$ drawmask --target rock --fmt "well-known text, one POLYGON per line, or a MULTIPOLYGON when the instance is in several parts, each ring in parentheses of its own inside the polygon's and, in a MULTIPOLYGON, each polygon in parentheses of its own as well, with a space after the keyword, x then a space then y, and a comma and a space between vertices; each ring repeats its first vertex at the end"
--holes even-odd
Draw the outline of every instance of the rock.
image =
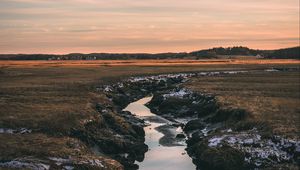
POLYGON ((180 127, 184 126, 184 124, 175 122, 175 123, 170 124, 175 127, 180 127))
POLYGON ((253 145, 254 141, 254 140, 250 138, 251 139, 245 139, 243 142, 243 143, 245 146, 249 146, 253 145))
POLYGON ((148 151, 148 147, 147 145, 143 143, 138 143, 140 144, 132 145, 130 146, 128 152, 129 150, 129 156, 127 157, 131 157, 134 160, 136 160, 140 162, 144 160, 144 154, 148 151))
POLYGON ((116 95, 114 95, 112 99, 115 104, 121 108, 125 108, 128 103, 128 96, 124 95, 118 94, 116 95))
POLYGON ((140 126, 136 125, 132 125, 132 127, 136 133, 140 136, 144 137, 145 136, 145 132, 143 128, 140 126))
POLYGON ((200 119, 194 119, 196 120, 192 120, 188 122, 185 126, 183 130, 185 132, 187 132, 191 131, 205 128, 206 124, 200 119))
POLYGON ((186 136, 184 134, 180 133, 181 134, 177 134, 176 137, 177 138, 185 138, 186 136))
POLYGON ((191 137, 187 140, 188 147, 189 146, 191 146, 197 143, 202 140, 205 136, 203 132, 200 130, 195 131, 197 132, 192 133, 191 137))

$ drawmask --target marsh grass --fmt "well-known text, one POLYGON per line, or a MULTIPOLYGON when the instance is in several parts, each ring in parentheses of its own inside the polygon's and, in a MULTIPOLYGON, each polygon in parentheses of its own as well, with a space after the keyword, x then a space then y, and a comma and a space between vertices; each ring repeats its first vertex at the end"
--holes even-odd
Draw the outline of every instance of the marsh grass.
POLYGON ((299 138, 300 118, 300 75, 299 71, 275 72, 262 72, 259 71, 242 74, 195 78, 184 85, 191 89, 199 92, 212 93, 216 95, 218 102, 222 104, 222 107, 233 108, 241 108, 246 110, 252 114, 250 118, 252 122, 258 122, 259 125, 262 122, 268 123, 272 128, 274 133, 294 138, 299 138))
MULTIPOLYGON (((98 139, 111 137, 108 125, 109 121, 119 125, 117 131, 130 133, 130 129, 127 123, 115 112, 104 115, 99 114, 96 107, 97 103, 103 104, 110 102, 101 91, 97 93, 96 88, 106 84, 113 83, 131 76, 167 73, 218 70, 262 69, 276 66, 295 67, 295 63, 286 65, 278 64, 248 64, 220 65, 216 64, 210 65, 209 63, 198 65, 179 65, 173 66, 168 63, 164 66, 147 65, 113 66, 106 66, 87 64, 68 65, 59 63, 35 62, 28 63, 24 62, 12 63, 8 62, 0 65, 0 128, 26 128, 34 130, 31 134, 0 134, 0 161, 10 160, 18 157, 31 156, 43 157, 48 156, 55 156, 82 155, 91 154, 89 150, 89 143, 71 135, 72 129, 85 129, 84 122, 88 120, 98 121, 96 125, 91 126, 93 131, 96 126, 97 134, 102 135, 98 139), (79 152, 76 147, 82 148, 79 152)), ((227 105, 235 104, 236 107, 242 107, 254 113, 256 119, 270 121, 274 127, 275 131, 288 133, 292 135, 299 131, 299 90, 295 87, 299 84, 298 73, 269 73, 265 75, 259 74, 228 77, 212 77, 195 79, 185 86, 193 89, 217 94, 220 101, 227 105)))

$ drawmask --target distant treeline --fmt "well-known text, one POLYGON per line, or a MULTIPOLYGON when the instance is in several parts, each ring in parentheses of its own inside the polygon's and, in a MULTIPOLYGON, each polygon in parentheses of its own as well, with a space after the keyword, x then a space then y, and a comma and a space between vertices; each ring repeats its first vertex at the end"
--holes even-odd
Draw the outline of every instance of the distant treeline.
POLYGON ((286 58, 293 59, 300 59, 300 46, 298 47, 289 48, 276 50, 258 50, 250 49, 246 47, 240 47, 232 47, 224 48, 222 47, 203 50, 186 53, 160 53, 156 54, 138 53, 94 53, 88 54, 74 53, 63 55, 41 54, 0 54, 0 60, 101 60, 124 59, 124 60, 131 59, 183 59, 188 58, 193 59, 216 58, 219 56, 238 56, 236 55, 245 56, 256 56, 260 58, 275 58, 282 59, 286 58))
POLYGON ((217 48, 214 48, 205 50, 195 51, 190 53, 191 55, 196 56, 201 58, 202 57, 215 57, 219 55, 238 55, 251 56, 262 55, 263 53, 263 51, 261 50, 256 50, 250 49, 246 47, 230 47, 226 48, 221 47, 217 48))
POLYGON ((267 57, 270 58, 285 58, 300 59, 300 47, 295 47, 291 48, 283 49, 271 51, 266 51, 267 57))
POLYGON ((232 56, 236 55, 247 56, 259 56, 263 58, 275 58, 282 59, 286 58, 293 59, 300 59, 300 45, 299 47, 295 47, 283 49, 273 50, 258 50, 250 49, 246 47, 236 47, 222 48, 222 47, 203 50, 193 52, 189 53, 193 56, 197 56, 197 58, 203 58, 201 57, 208 58, 213 58, 217 56, 223 55, 232 56))

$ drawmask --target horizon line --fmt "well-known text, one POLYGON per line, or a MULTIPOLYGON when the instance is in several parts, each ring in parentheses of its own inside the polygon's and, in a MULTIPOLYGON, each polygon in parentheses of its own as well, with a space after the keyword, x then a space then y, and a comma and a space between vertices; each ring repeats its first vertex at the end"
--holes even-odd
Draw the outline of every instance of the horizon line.
POLYGON ((223 46, 207 48, 202 49, 194 50, 188 52, 186 51, 174 52, 168 51, 170 52, 159 52, 155 53, 143 52, 92 52, 88 53, 80 52, 60 53, 0 53, 0 55, 62 55, 79 54, 87 55, 90 54, 147 54, 154 55, 159 54, 176 53, 190 53, 198 51, 214 49, 215 48, 227 48, 242 47, 247 48, 253 50, 268 51, 285 49, 294 48, 300 47, 300 43, 298 46, 284 47, 282 47, 274 49, 258 49, 250 48, 246 46, 233 46, 221 47, 223 46))

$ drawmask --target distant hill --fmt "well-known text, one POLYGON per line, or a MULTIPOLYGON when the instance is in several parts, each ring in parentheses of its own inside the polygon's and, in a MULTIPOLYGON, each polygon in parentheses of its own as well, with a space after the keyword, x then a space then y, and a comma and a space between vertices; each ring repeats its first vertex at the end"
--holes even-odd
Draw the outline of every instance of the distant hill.
POLYGON ((262 53, 262 51, 260 50, 256 50, 250 49, 246 47, 238 46, 240 47, 231 47, 225 48, 221 47, 209 49, 197 51, 191 52, 190 54, 197 57, 198 58, 204 58, 202 57, 210 58, 214 58, 221 55, 238 55, 251 56, 255 56, 262 53))
POLYGON ((239 46, 241 47, 232 47, 224 48, 222 47, 209 49, 192 52, 190 54, 197 57, 198 58, 202 58, 204 57, 209 58, 213 58, 221 55, 232 55, 232 56, 236 55, 251 56, 255 56, 259 55, 264 58, 269 58, 286 59, 284 58, 293 59, 300 59, 300 45, 299 47, 295 47, 283 49, 273 50, 260 50, 248 49, 250 48, 239 46))
POLYGON ((260 50, 250 49, 246 47, 238 46, 240 47, 231 47, 225 48, 221 47, 215 48, 196 51, 188 53, 160 53, 156 54, 138 53, 93 53, 89 54, 73 53, 64 55, 44 54, 0 54, 0 60, 104 60, 125 59, 123 60, 132 59, 188 59, 186 58, 199 59, 216 58, 219 56, 259 56, 265 58, 269 58, 276 59, 274 58, 283 59, 287 58, 292 59, 300 59, 300 47, 295 47, 283 49, 273 50, 260 50))
POLYGON ((265 54, 267 58, 278 58, 285 59, 283 58, 296 59, 300 59, 300 47, 294 47, 290 48, 282 49, 270 51, 265 51, 265 54))

